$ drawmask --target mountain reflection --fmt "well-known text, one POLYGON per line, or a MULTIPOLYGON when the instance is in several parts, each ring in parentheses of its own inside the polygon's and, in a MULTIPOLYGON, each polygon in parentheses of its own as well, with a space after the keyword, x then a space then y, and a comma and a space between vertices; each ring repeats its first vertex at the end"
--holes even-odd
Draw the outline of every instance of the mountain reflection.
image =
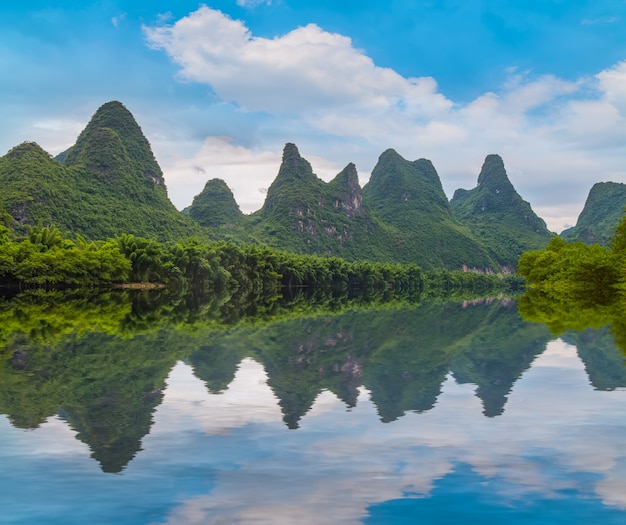
MULTIPOLYGON (((35 292, 0 301, 0 342, 3 362, 0 371, 0 413, 7 414, 13 426, 30 430, 57 414, 70 425, 105 472, 121 472, 137 454, 153 423, 154 410, 161 404, 169 375, 178 362, 185 361, 210 395, 223 395, 229 388, 243 362, 259 362, 286 426, 295 429, 324 392, 330 392, 348 408, 354 408, 366 390, 381 422, 389 423, 411 412, 425 412, 437 405, 444 383, 452 377, 458 384, 473 384, 486 417, 502 415, 514 384, 553 338, 545 324, 525 322, 518 313, 517 304, 510 300, 485 300, 415 304, 406 301, 368 302, 320 295, 308 304, 303 296, 296 296, 283 303, 275 299, 254 308, 255 316, 239 316, 240 307, 216 301, 206 303, 196 298, 172 298, 165 294, 121 292, 86 296, 73 292, 35 292), (228 313, 226 323, 220 316, 221 310, 228 313)), ((564 339, 576 346, 592 386, 606 391, 626 386, 626 367, 608 329, 566 333, 564 339)))

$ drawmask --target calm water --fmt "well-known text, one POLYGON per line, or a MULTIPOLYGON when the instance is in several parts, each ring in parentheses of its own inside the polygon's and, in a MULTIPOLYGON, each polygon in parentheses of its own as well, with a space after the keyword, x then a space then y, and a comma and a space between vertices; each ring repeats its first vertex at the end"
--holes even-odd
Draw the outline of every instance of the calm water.
POLYGON ((218 331, 181 322, 121 329, 110 320, 103 326, 68 322, 5 335, 0 386, 0 453, 0 496, 3 523, 12 524, 355 524, 626 523, 626 366, 608 328, 571 333, 555 340, 544 326, 521 321, 515 303, 494 301, 360 312, 284 320, 218 331))

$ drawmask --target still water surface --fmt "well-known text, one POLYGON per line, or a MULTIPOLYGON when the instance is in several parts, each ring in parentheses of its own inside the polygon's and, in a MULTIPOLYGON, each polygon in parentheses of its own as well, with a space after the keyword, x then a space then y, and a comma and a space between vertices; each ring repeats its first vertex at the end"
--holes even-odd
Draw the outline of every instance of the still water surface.
POLYGON ((608 328, 553 338, 544 326, 522 321, 512 301, 469 304, 425 305, 409 309, 357 312, 284 321, 217 332, 170 327, 135 333, 114 334, 82 329, 41 344, 14 336, 5 347, 0 397, 0 454, 0 498, 4 524, 355 524, 626 523, 626 366, 608 328))

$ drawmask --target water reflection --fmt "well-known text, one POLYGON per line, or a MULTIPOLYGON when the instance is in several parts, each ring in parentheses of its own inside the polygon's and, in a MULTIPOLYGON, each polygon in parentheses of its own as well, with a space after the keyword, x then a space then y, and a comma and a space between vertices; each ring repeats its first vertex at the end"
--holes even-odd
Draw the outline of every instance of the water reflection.
POLYGON ((554 523, 575 515, 580 522, 621 523, 626 518, 625 373, 623 354, 613 341, 613 327, 566 333, 555 341, 546 325, 522 320, 514 301, 500 300, 416 304, 396 303, 384 309, 342 307, 335 313, 303 309, 305 315, 294 315, 278 302, 263 308, 254 320, 223 323, 197 300, 192 309, 150 295, 114 297, 113 306, 77 299, 83 311, 76 322, 63 319, 61 301, 46 305, 29 297, 12 309, 0 302, 2 357, 0 372, 0 413, 8 415, 0 424, 0 488, 9 500, 9 523, 301 523, 428 523, 455 522, 463 512, 465 523, 525 522, 554 523))
MULTIPOLYGON (((587 510, 576 517, 584 522, 623 519, 624 515, 602 507, 625 508, 626 502, 622 489, 626 480, 621 422, 619 412, 625 408, 625 397, 605 392, 601 398, 589 388, 582 363, 571 346, 555 340, 535 362, 514 389, 507 412, 495 423, 481 416, 479 404, 469 385, 459 385, 448 375, 437 406, 426 414, 410 414, 391 425, 376 424, 376 409, 367 390, 360 387, 357 406, 346 415, 340 400, 327 392, 320 395, 312 410, 303 418, 299 433, 279 432, 275 398, 261 379, 263 367, 246 359, 227 393, 228 401, 196 389, 195 402, 189 402, 189 387, 197 382, 189 367, 177 367, 172 374, 172 398, 167 394, 157 413, 154 435, 163 427, 178 427, 181 401, 186 404, 183 412, 204 435, 197 435, 196 447, 205 448, 227 431, 230 442, 246 454, 225 459, 212 492, 191 498, 170 512, 167 523, 219 523, 216 516, 227 523, 358 523, 369 516, 372 523, 398 522, 394 502, 411 500, 411 515, 427 522, 444 509, 444 502, 461 504, 446 511, 451 514, 474 507, 475 521, 468 514, 466 522, 486 522, 482 511, 489 510, 498 521, 504 521, 514 508, 529 520, 533 512, 564 503, 565 513, 574 510, 569 499, 583 496, 587 510), (251 390, 263 406, 247 415, 245 410, 251 390), (440 494, 447 483, 451 491, 440 494), (438 506, 431 498, 441 498, 438 506), (583 443, 594 443, 592 450, 583 443)), ((564 516, 553 509, 549 523, 564 516)))

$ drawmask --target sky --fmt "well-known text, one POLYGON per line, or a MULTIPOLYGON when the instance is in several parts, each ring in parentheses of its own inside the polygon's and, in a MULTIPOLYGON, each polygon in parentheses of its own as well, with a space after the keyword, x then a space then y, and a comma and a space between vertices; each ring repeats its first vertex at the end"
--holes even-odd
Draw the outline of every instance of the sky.
POLYGON ((555 233, 575 224, 592 184, 605 181, 626 182, 626 0, 315 0, 218 0, 209 2, 152 0, 29 1, 0 3, 0 156, 23 141, 34 141, 54 156, 72 145, 99 105, 118 99, 131 111, 150 143, 163 172, 171 201, 180 209, 188 206, 210 178, 225 179, 245 214, 261 208, 267 189, 278 173, 284 143, 294 142, 320 178, 329 181, 352 161, 364 186, 381 153, 391 147, 408 160, 431 159, 450 199, 457 188, 473 189, 486 155, 501 154, 513 186, 555 233))

